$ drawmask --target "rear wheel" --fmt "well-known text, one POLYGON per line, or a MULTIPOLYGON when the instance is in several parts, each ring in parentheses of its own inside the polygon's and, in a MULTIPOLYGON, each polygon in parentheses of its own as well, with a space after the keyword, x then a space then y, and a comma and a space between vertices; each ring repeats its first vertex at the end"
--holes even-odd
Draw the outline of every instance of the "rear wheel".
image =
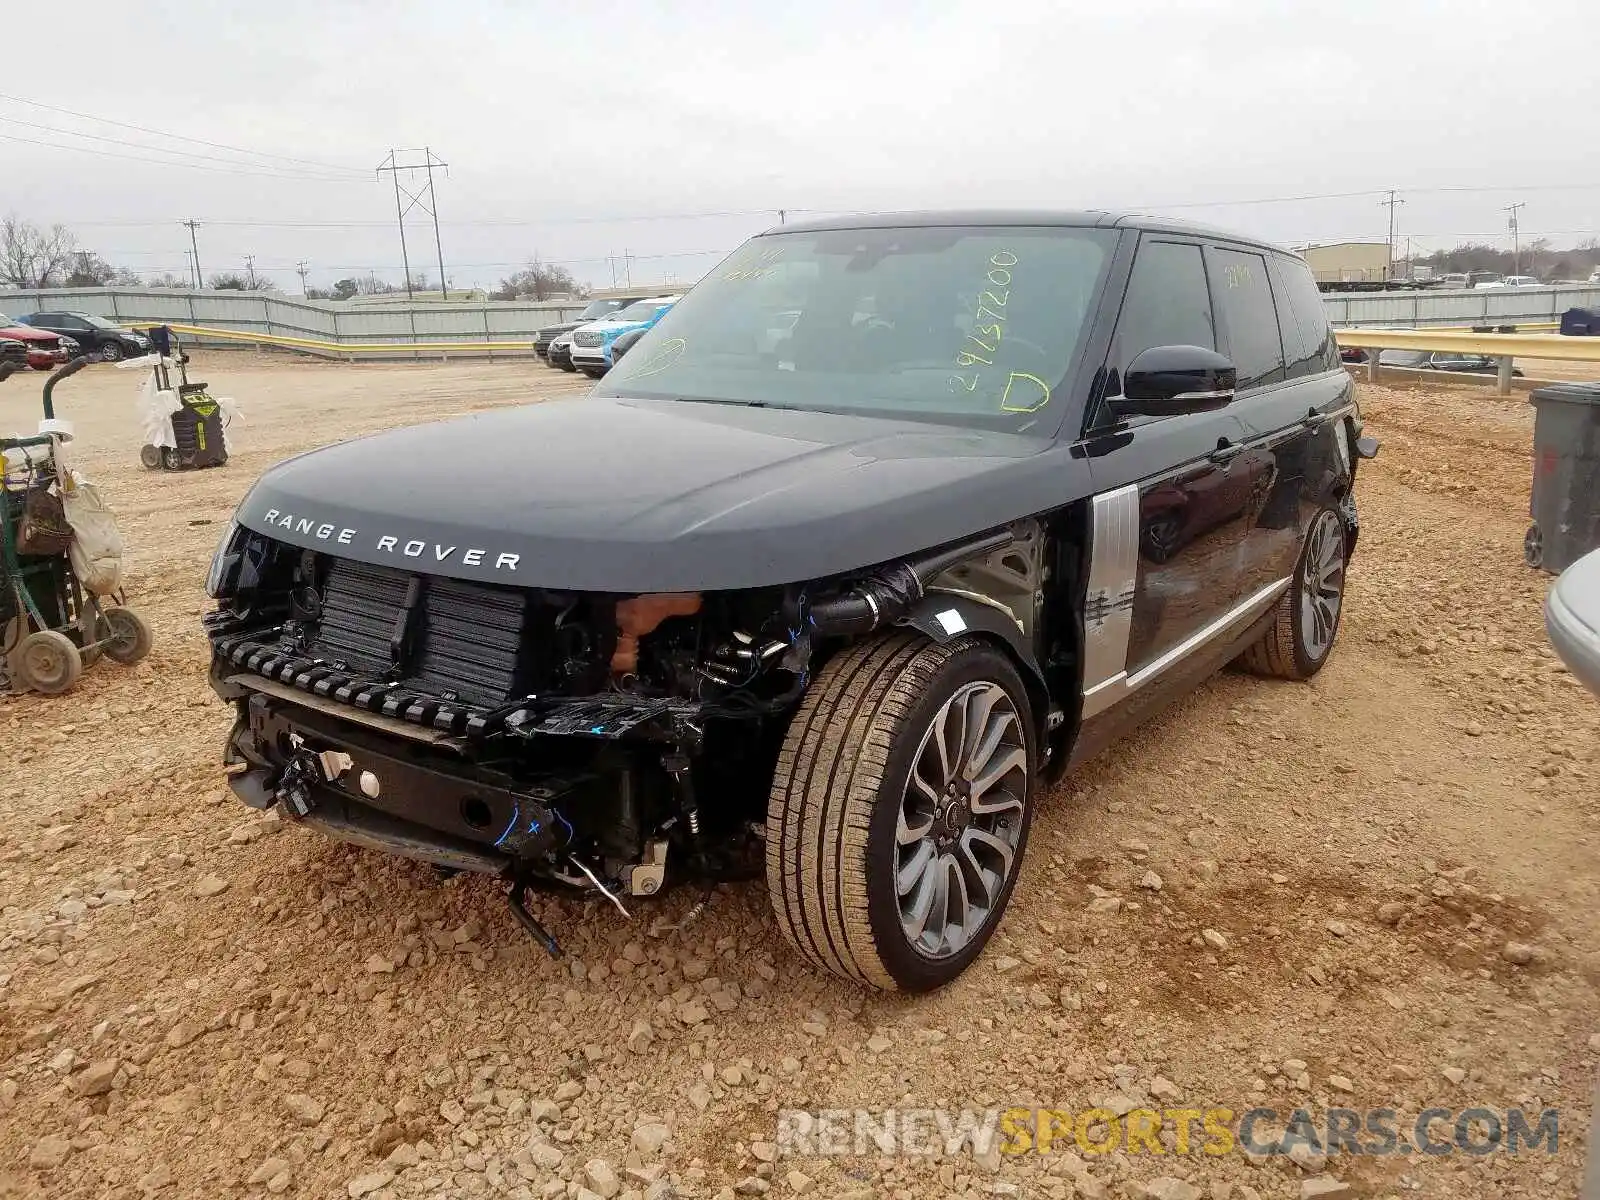
POLYGON ((1262 638, 1241 656, 1242 665, 1259 674, 1297 680, 1307 680, 1323 668, 1336 640, 1342 610, 1347 552, 1345 524, 1336 507, 1324 507, 1313 518, 1291 586, 1279 602, 1273 623, 1262 638))
POLYGON ((23 639, 11 656, 11 668, 17 680, 27 687, 46 695, 57 695, 65 692, 73 686, 81 674, 82 666, 77 646, 65 634, 52 630, 34 632, 23 639))
POLYGON ((150 470, 159 469, 162 465, 162 452, 160 448, 152 444, 145 444, 140 451, 140 460, 143 467, 150 470))
POLYGON ((105 655, 113 661, 123 665, 131 665, 147 657, 153 643, 152 631, 143 617, 134 610, 126 607, 110 606, 102 611, 100 623, 102 634, 109 639, 103 647, 105 655))
POLYGON ((1032 810, 1035 750, 1029 697, 1013 664, 1002 652, 975 638, 937 645, 918 635, 896 635, 849 648, 827 663, 790 724, 775 774, 767 821, 767 874, 772 903, 786 937, 813 963, 840 976, 883 989, 930 990, 954 980, 981 953, 1006 908, 1023 857, 1032 810))

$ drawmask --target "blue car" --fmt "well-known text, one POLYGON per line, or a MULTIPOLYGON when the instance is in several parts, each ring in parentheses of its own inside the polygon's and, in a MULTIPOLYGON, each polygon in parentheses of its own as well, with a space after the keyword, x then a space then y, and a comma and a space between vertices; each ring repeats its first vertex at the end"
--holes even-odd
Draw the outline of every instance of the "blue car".
POLYGON ((637 301, 604 319, 580 327, 571 334, 571 358, 574 365, 592 378, 599 378, 609 370, 612 363, 611 345, 624 333, 650 329, 679 300, 676 295, 637 301))

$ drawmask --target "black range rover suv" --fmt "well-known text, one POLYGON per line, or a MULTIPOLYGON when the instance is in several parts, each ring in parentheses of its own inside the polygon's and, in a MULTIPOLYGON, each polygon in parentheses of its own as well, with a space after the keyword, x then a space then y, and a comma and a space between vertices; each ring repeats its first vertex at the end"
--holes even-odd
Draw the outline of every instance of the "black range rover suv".
POLYGON ((953 979, 981 952, 1009 900, 1043 785, 1232 659, 1262 674, 1309 679, 1334 645, 1357 526, 1352 491, 1358 458, 1373 454, 1307 266, 1284 251, 1224 232, 1098 213, 936 213, 789 225, 750 240, 694 288, 589 395, 380 434, 301 455, 266 472, 243 502, 210 570, 212 685, 238 712, 225 755, 239 797, 359 844, 504 878, 517 919, 556 949, 525 903, 527 888, 604 892, 620 910, 671 885, 764 873, 782 933, 813 964, 871 986, 925 991, 953 979), (471 468, 420 480, 405 464, 441 460, 471 468))

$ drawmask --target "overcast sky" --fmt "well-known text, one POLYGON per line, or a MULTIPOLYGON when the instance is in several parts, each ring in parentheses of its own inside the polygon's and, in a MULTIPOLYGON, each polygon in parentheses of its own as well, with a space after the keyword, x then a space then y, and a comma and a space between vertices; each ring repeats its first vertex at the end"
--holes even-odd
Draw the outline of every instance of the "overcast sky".
MULTIPOLYGON (((490 285, 532 254, 569 263, 581 281, 610 284, 609 255, 633 254, 633 280, 692 279, 745 236, 777 222, 777 212, 944 207, 1135 207, 1226 225, 1290 244, 1387 236, 1381 189, 1400 188, 1399 236, 1426 250, 1470 238, 1508 241, 1504 205, 1523 200, 1522 234, 1566 244, 1600 233, 1600 161, 1585 135, 1600 104, 1594 5, 1576 0, 1501 3, 1346 0, 1339 4, 1141 0, 912 3, 697 3, 282 0, 269 4, 79 0, 67 10, 34 13, 0 80, 0 212, 72 226, 82 243, 143 274, 187 271, 185 217, 199 218, 200 261, 207 275, 254 260, 287 291, 298 291, 295 262, 309 259, 313 285, 369 268, 398 282, 401 261, 391 180, 372 171, 392 147, 429 147, 450 166, 435 177, 446 267, 454 285, 490 285), (1333 193, 1326 199, 1244 203, 1333 193)), ((431 224, 415 210, 407 227, 412 264, 437 279, 431 224)))

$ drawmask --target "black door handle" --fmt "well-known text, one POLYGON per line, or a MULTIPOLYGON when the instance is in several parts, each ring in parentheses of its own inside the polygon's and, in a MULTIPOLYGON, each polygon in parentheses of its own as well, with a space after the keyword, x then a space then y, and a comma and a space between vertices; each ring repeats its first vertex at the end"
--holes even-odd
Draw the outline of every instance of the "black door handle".
POLYGON ((1217 448, 1209 454, 1209 461, 1218 464, 1225 464, 1229 462, 1244 450, 1244 446, 1230 442, 1225 438, 1221 438, 1219 442, 1217 448))

